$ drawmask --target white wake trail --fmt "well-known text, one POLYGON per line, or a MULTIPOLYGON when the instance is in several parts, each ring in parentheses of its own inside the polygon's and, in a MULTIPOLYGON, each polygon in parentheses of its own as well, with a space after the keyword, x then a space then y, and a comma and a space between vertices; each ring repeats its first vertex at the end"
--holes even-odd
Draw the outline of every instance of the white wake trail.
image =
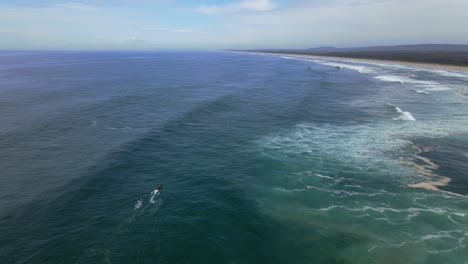
POLYGON ((150 203, 154 204, 155 202, 154 197, 155 199, 155 196, 159 194, 159 190, 155 190, 151 192, 151 196, 152 195, 150 199, 150 203))

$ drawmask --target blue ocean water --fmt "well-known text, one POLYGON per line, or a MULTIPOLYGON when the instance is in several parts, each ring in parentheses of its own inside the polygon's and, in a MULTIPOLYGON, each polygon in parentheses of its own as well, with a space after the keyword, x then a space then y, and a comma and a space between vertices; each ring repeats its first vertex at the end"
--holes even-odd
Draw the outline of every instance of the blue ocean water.
POLYGON ((468 260, 468 162, 468 73, 394 64, 349 62, 333 59, 226 52, 0 52, 0 258, 3 263, 371 263, 463 263, 468 260), (161 184, 163 189, 157 196, 150 193, 161 184))

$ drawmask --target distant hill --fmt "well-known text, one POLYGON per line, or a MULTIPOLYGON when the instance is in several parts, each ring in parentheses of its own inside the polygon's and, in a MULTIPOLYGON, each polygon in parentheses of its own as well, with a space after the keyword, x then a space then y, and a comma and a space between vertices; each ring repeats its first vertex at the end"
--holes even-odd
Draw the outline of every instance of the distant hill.
POLYGON ((441 44, 418 44, 416 45, 407 45, 385 46, 358 47, 343 48, 329 47, 320 47, 307 49, 307 51, 316 52, 339 52, 362 51, 415 51, 419 52, 444 51, 468 51, 468 45, 463 45, 441 44))

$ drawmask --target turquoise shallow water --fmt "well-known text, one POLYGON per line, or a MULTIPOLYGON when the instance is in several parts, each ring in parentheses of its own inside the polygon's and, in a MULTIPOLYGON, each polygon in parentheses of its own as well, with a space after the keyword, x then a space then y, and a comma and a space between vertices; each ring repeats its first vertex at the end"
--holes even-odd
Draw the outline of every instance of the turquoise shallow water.
POLYGON ((370 64, 298 57, 219 52, 1 52, 0 58, 0 257, 4 263, 461 263, 468 261, 468 198, 468 138, 468 74, 464 73, 385 64, 370 64), (420 183, 445 183, 436 190, 408 187, 420 183), (160 184, 164 190, 152 198, 150 193, 160 184), (139 196, 143 200, 140 208, 135 207, 139 196))

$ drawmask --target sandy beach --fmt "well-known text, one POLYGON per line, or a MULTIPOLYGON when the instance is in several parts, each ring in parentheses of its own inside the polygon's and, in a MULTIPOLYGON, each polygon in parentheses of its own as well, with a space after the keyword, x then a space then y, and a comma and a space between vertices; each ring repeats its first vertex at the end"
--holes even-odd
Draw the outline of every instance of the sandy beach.
POLYGON ((428 63, 410 62, 405 61, 387 60, 365 59, 360 59, 344 57, 328 56, 307 55, 287 54, 292 55, 311 58, 318 59, 344 60, 356 62, 369 63, 395 64, 426 68, 444 70, 449 70, 462 71, 468 73, 468 67, 464 66, 449 65, 439 64, 428 63))

